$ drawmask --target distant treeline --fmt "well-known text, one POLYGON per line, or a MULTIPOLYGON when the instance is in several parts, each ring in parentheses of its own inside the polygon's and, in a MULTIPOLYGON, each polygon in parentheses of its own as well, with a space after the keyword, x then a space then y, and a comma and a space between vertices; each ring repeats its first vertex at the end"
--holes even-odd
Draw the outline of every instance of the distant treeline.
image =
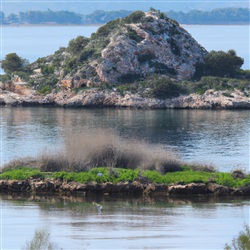
MULTIPOLYGON (((125 17, 132 13, 132 11, 125 10, 115 11, 108 11, 98 10, 93 12, 92 14, 84 15, 73 12, 67 11, 53 11, 49 9, 46 11, 32 11, 20 12, 17 14, 12 13, 7 16, 2 12, 0 12, 0 22, 5 25, 12 24, 80 24, 103 24, 115 19, 125 17)), ((186 12, 178 11, 180 12, 172 11, 166 12, 167 16, 183 24, 250 24, 250 8, 222 8, 220 9, 215 9, 211 11, 207 11, 193 10, 186 12)))
POLYGON ((184 24, 249 24, 250 22, 250 9, 248 8, 224 8, 220 9, 216 9, 209 11, 192 10, 186 13, 181 11, 179 12, 171 11, 167 12, 167 15, 178 22, 184 24))

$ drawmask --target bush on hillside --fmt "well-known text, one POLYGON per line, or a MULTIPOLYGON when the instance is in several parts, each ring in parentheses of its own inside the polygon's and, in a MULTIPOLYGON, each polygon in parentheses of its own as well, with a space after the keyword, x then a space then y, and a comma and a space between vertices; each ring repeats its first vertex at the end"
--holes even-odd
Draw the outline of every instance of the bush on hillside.
POLYGON ((76 55, 82 51, 88 43, 90 39, 83 36, 79 36, 74 39, 70 40, 69 44, 68 45, 67 50, 74 55, 76 55))
POLYGON ((22 71, 26 71, 29 63, 27 59, 24 59, 19 56, 15 53, 10 53, 6 55, 4 60, 1 61, 1 66, 4 71, 9 74, 13 73, 14 72, 22 71))
POLYGON ((136 23, 140 22, 143 17, 145 17, 145 13, 142 11, 136 11, 134 12, 125 18, 124 19, 124 23, 136 23))
POLYGON ((164 99, 168 98, 175 97, 179 96, 181 93, 185 92, 185 90, 180 84, 180 83, 174 80, 172 80, 166 77, 159 77, 155 76, 153 77, 148 77, 146 80, 146 86, 151 89, 148 90, 146 95, 149 97, 159 98, 160 99, 164 99))
POLYGON ((243 58, 237 56, 235 51, 233 50, 229 50, 228 52, 220 51, 215 51, 213 50, 207 54, 204 58, 204 63, 198 63, 196 66, 196 72, 194 76, 196 78, 198 78, 202 76, 209 76, 228 77, 235 77, 240 73, 240 69, 244 62, 243 58))

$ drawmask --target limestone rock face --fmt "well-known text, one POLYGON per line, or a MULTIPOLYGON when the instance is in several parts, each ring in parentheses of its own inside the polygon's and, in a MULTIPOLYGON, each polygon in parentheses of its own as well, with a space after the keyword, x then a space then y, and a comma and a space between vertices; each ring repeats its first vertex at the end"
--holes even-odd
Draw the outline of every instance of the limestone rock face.
MULTIPOLYGON (((49 70, 51 75, 58 79, 59 83, 65 81, 72 81, 72 88, 91 87, 95 87, 100 85, 104 82, 110 84, 130 83, 137 79, 142 79, 147 76, 155 74, 159 76, 162 75, 177 79, 189 79, 195 72, 195 64, 202 61, 207 52, 192 36, 175 21, 163 15, 159 12, 155 11, 145 12, 138 11, 125 18, 112 21, 100 27, 97 32, 92 34, 90 38, 84 38, 84 44, 81 44, 72 51, 71 44, 66 48, 61 48, 53 54, 37 61, 31 65, 31 69, 41 68, 45 68, 49 70)), ((38 77, 34 80, 38 85, 47 80, 45 76, 40 78, 38 77)))
POLYGON ((161 19, 158 12, 148 12, 144 18, 151 21, 144 21, 137 23, 127 24, 121 29, 120 33, 114 35, 105 49, 103 49, 101 54, 102 62, 96 66, 96 71, 101 80, 105 82, 114 83, 124 80, 130 77, 144 77, 154 73, 158 74, 175 76, 180 79, 188 79, 193 76, 195 69, 195 63, 203 61, 203 57, 207 53, 205 49, 198 44, 195 39, 175 21, 167 18, 161 19))
POLYGON ((0 105, 15 106, 54 105, 66 107, 117 107, 124 108, 147 109, 250 109, 250 98, 244 95, 244 93, 238 90, 233 91, 230 96, 225 96, 225 91, 221 91, 207 90, 203 95, 193 94, 162 100, 155 98, 143 98, 136 94, 127 93, 123 96, 119 93, 115 91, 92 89, 87 90, 76 93, 67 90, 56 93, 56 92, 43 96, 38 95, 34 92, 29 95, 19 95, 12 92, 4 91, 0 95, 0 105))

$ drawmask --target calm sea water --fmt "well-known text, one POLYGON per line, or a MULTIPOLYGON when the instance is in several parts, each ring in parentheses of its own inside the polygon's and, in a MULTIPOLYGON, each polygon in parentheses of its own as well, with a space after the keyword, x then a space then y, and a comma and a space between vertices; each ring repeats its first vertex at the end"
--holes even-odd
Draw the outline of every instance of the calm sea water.
POLYGON ((31 240, 36 229, 48 228, 51 234, 52 240, 65 250, 81 249, 186 249, 208 250, 223 249, 226 243, 231 243, 232 239, 238 235, 239 231, 243 230, 244 224, 249 224, 249 201, 236 200, 204 201, 200 199, 192 200, 179 200, 163 198, 154 200, 144 201, 140 199, 129 199, 125 198, 121 200, 110 197, 95 199, 104 206, 101 215, 92 204, 93 198, 76 198, 72 197, 52 198, 21 199, 16 196, 13 201, 9 196, 1 196, 0 197, 1 205, 1 220, 2 249, 19 249, 25 245, 26 240, 31 240))
POLYGON ((35 156, 45 149, 52 151, 56 151, 62 147, 65 139, 75 133, 87 133, 86 131, 98 129, 112 129, 124 138, 142 140, 152 144, 161 144, 163 147, 170 148, 175 151, 180 155, 180 159, 190 162, 196 162, 200 163, 211 164, 224 171, 230 171, 235 168, 241 168, 250 169, 249 160, 249 143, 250 114, 249 110, 237 111, 181 110, 145 110, 109 109, 74 109, 26 107, 12 108, 0 107, 1 119, 1 158, 2 164, 19 157, 28 156, 35 156))
MULTIPOLYGON (((98 26, 78 26, 38 27, 2 27, 1 44, 2 51, 1 56, 1 60, 7 53, 15 52, 24 58, 26 58, 32 62, 41 57, 43 57, 53 53, 60 47, 65 47, 70 40, 80 35, 88 37, 97 30, 98 26)), ((231 25, 227 26, 219 25, 184 25, 183 27, 204 47, 209 51, 212 50, 221 50, 226 51, 230 49, 235 49, 238 55, 244 58, 245 62, 242 68, 249 69, 249 26, 245 25, 243 26, 231 25)))

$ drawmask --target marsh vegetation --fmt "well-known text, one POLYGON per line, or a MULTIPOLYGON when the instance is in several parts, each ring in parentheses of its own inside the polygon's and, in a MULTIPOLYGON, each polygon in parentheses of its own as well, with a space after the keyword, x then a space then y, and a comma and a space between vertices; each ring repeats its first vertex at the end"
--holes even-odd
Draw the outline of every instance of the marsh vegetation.
POLYGON ((238 170, 230 173, 217 172, 214 167, 200 164, 187 164, 179 160, 177 153, 165 148, 161 145, 150 145, 142 141, 130 140, 123 139, 115 133, 107 130, 94 130, 66 138, 64 148, 54 154, 45 151, 36 158, 25 158, 12 161, 4 166, 0 175, 0 179, 5 179, 24 180, 30 178, 52 178, 69 181, 74 181, 82 183, 86 183, 90 181, 95 181, 99 183, 111 182, 116 183, 124 181, 134 181, 141 177, 146 177, 148 181, 161 184, 167 184, 210 183, 218 183, 216 184, 232 187, 240 187, 250 185, 250 175, 238 170))

